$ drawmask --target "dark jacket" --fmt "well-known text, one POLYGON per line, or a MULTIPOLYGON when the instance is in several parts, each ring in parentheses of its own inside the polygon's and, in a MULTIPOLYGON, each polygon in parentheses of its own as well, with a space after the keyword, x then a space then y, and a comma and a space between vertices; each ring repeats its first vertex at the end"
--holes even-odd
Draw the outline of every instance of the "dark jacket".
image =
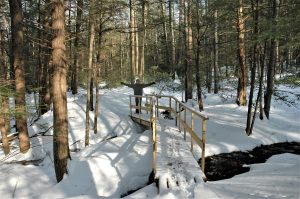
POLYGON ((134 90, 134 95, 143 95, 143 88, 148 87, 156 83, 154 82, 153 82, 146 84, 137 83, 133 84, 127 84, 123 82, 120 83, 131 88, 134 90))

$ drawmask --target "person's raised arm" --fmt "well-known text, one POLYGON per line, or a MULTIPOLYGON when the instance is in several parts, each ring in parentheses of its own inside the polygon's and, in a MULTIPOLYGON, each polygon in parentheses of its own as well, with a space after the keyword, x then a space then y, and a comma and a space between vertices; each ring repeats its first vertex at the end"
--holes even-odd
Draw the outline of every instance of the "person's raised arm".
POLYGON ((144 84, 144 87, 147 87, 152 85, 156 83, 154 82, 150 82, 152 83, 144 84))
POLYGON ((127 84, 123 82, 121 82, 121 84, 132 88, 132 85, 131 84, 127 84))

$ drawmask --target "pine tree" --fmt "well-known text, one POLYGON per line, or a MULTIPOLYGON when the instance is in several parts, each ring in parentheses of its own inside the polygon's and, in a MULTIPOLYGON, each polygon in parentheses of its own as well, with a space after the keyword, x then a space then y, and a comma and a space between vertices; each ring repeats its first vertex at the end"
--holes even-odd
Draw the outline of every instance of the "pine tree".
POLYGON ((57 182, 60 182, 63 178, 64 174, 67 173, 67 160, 69 156, 68 135, 68 127, 67 104, 67 95, 66 97, 67 83, 66 79, 67 77, 67 67, 65 51, 66 50, 65 43, 65 31, 64 0, 52 0, 52 28, 54 36, 52 42, 52 68, 53 72, 52 77, 52 88, 53 110, 54 126, 53 141, 54 163, 57 182))
POLYGON ((30 147, 30 143, 28 134, 27 123, 26 103, 25 98, 25 77, 24 70, 23 47, 24 43, 23 24, 23 19, 22 4, 21 0, 9 0, 10 11, 11 19, 12 46, 12 65, 14 70, 15 84, 16 96, 15 100, 16 104, 16 119, 16 123, 18 134, 20 145, 20 150, 23 154, 28 151, 30 147))

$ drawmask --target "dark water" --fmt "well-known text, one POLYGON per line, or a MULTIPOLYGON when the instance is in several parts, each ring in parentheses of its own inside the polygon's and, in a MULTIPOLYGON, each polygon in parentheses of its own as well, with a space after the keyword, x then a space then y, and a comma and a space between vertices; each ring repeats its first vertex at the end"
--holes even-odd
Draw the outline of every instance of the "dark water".
MULTIPOLYGON (((262 145, 257 147, 250 151, 243 152, 237 151, 230 153, 224 153, 207 157, 206 156, 205 170, 205 174, 208 181, 214 181, 231 178, 236 175, 247 172, 251 169, 247 165, 258 163, 264 163, 269 158, 274 155, 285 153, 289 153, 296 154, 300 155, 300 142, 284 142, 282 143, 278 143, 270 145, 262 145)), ((201 159, 199 161, 201 164, 201 159)))

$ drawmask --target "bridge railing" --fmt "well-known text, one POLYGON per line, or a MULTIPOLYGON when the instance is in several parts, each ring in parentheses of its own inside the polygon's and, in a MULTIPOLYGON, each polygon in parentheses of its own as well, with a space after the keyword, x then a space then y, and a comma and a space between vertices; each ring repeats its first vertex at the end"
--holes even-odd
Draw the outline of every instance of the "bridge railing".
POLYGON ((176 117, 175 124, 179 129, 179 130, 184 132, 184 140, 186 140, 186 133, 189 132, 191 139, 191 153, 194 149, 194 144, 197 144, 201 149, 201 169, 204 175, 205 167, 205 154, 206 132, 206 121, 210 118, 204 114, 188 106, 173 96, 157 95, 146 95, 156 98, 155 107, 156 115, 158 115, 160 109, 167 110, 176 117), (196 132, 195 127, 195 120, 197 123, 200 119, 202 128, 200 135, 196 132), (191 116, 189 121, 187 115, 191 116))
POLYGON ((137 119, 140 124, 143 124, 151 126, 152 130, 152 134, 153 152, 153 165, 154 175, 156 172, 157 147, 156 136, 156 126, 157 112, 155 108, 155 104, 156 98, 152 96, 129 95, 130 105, 130 115, 134 120, 137 119), (149 123, 144 120, 148 120, 148 118, 142 118, 143 116, 141 113, 142 110, 146 111, 147 115, 150 111, 149 117, 149 123), (146 99, 145 104, 142 103, 143 99, 144 98, 146 99), (134 114, 133 113, 134 111, 138 111, 138 113, 134 114))
POLYGON ((156 99, 151 96, 132 95, 131 95, 129 96, 130 106, 129 104, 130 111, 130 115, 133 116, 137 117, 140 121, 142 119, 151 121, 152 117, 153 106, 154 104, 153 99, 156 99), (142 110, 146 111, 147 115, 143 115, 141 114, 142 110), (143 118, 143 116, 148 116, 148 113, 150 112, 149 118, 143 118), (144 98, 146 103, 143 103, 143 100, 144 98), (135 111, 137 111, 135 115, 134 114, 135 111))
POLYGON ((141 113, 142 110, 146 111, 147 113, 150 112, 149 116, 149 121, 151 122, 151 126, 153 131, 153 162, 154 172, 155 174, 156 164, 155 166, 156 160, 156 120, 159 114, 160 109, 169 111, 170 114, 176 117, 175 121, 175 125, 178 126, 179 130, 184 132, 184 140, 186 140, 186 133, 188 132, 191 138, 191 142, 190 144, 192 153, 194 149, 194 144, 197 144, 201 149, 201 169, 204 175, 205 167, 205 154, 206 132, 206 122, 209 118, 204 114, 188 106, 176 98, 172 96, 158 95, 148 95, 144 96, 134 95, 130 95, 130 113, 132 117, 134 109, 138 110, 138 114, 134 116, 139 118, 140 124, 143 119, 148 119, 148 118, 142 118, 143 116, 141 113), (200 135, 196 132, 195 127, 195 120, 197 123, 200 119, 202 126, 200 135), (145 99, 145 103, 141 103, 143 99, 145 99), (136 100, 139 102, 137 106, 135 101, 136 100), (186 117, 189 115, 190 116, 190 120, 186 117), (136 99, 133 101, 132 98, 136 99))

